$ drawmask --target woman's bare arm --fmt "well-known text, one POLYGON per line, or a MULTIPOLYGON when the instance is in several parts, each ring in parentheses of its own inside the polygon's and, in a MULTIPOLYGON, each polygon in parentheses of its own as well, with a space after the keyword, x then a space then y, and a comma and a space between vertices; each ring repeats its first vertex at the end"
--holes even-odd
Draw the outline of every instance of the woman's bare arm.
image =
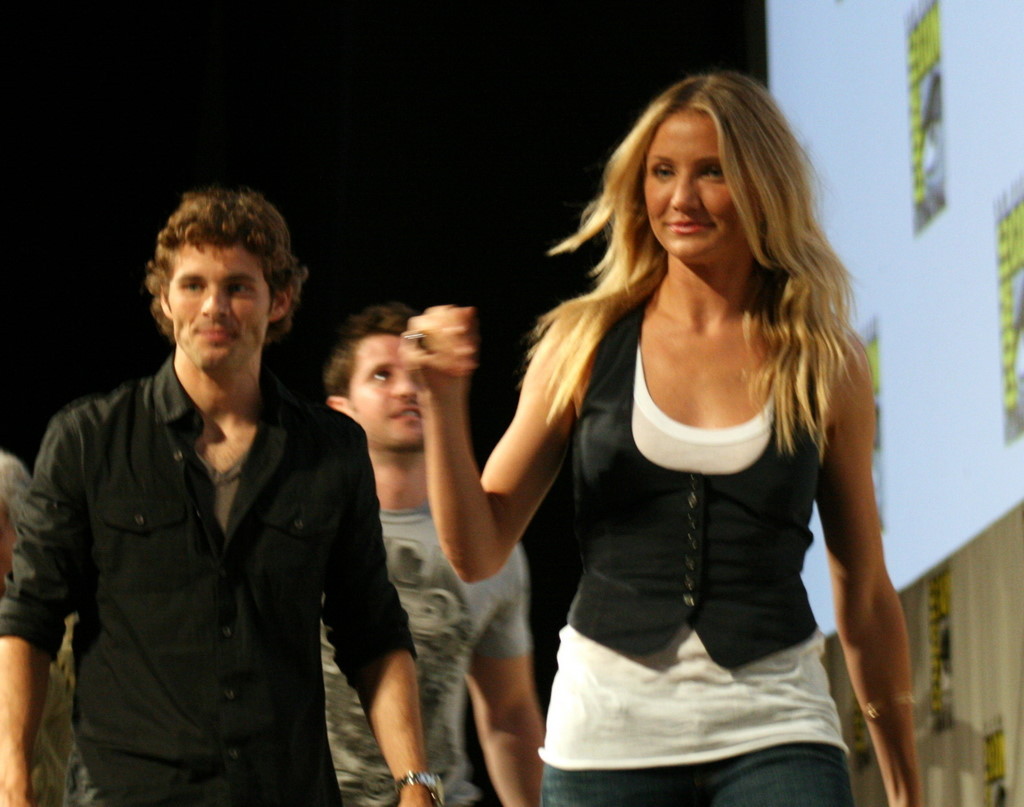
POLYGON ((854 691, 864 710, 882 772, 889 803, 893 807, 919 807, 922 797, 914 739, 908 640, 902 607, 886 570, 871 470, 875 428, 874 398, 866 359, 859 347, 851 356, 849 372, 834 392, 834 411, 818 494, 818 503, 828 549, 838 632, 854 691))
POLYGON ((419 400, 424 417, 428 479, 428 495, 441 543, 454 568, 466 581, 480 580, 495 574, 504 564, 555 479, 564 456, 574 416, 572 410, 549 422, 546 353, 543 345, 526 373, 517 410, 512 423, 490 456, 482 475, 475 460, 470 431, 469 384, 477 349, 475 311, 466 308, 438 307, 410 320, 409 329, 426 334, 425 345, 406 344, 402 359, 421 371, 424 387, 419 400))

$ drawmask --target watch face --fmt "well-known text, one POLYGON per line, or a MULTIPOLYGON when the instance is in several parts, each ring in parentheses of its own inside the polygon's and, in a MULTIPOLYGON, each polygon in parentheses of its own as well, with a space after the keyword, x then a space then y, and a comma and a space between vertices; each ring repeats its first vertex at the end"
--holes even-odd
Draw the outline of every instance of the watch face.
POLYGON ((442 779, 439 775, 428 772, 410 772, 401 779, 396 780, 396 789, 400 792, 405 786, 413 784, 420 784, 427 787, 434 803, 443 807, 444 803, 444 788, 442 779))

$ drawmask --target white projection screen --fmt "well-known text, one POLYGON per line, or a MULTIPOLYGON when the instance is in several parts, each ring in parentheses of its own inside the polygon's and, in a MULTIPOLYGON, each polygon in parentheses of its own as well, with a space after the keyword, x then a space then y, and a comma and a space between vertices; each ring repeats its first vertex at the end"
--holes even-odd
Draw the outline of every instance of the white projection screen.
MULTIPOLYGON (((868 346, 875 373, 879 426, 876 467, 888 565, 897 587, 903 588, 1024 499, 1024 8, 1022 0, 766 0, 769 85, 808 151, 820 178, 820 208, 830 239, 854 276, 856 307, 854 322, 868 346)), ((805 573, 816 615, 826 632, 834 626, 820 530, 805 573)))

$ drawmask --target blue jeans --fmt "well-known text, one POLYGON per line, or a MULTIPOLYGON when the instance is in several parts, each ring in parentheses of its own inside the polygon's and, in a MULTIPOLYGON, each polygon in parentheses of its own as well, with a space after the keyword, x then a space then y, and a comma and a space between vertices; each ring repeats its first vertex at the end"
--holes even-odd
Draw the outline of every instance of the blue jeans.
POLYGON ((813 743, 795 743, 777 746, 710 763, 637 769, 567 771, 544 765, 542 807, 751 807, 854 807, 845 756, 838 747, 813 743))

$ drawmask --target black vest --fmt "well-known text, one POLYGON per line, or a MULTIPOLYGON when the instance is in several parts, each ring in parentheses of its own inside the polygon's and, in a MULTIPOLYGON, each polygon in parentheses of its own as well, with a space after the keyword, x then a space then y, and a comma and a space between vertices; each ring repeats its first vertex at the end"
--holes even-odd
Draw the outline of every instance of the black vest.
POLYGON ((631 429, 636 354, 643 312, 640 307, 612 327, 599 345, 574 437, 573 458, 577 532, 584 570, 568 621, 580 633, 618 651, 638 656, 664 648, 686 621, 696 630, 714 662, 730 669, 809 638, 816 626, 800 575, 812 535, 808 526, 816 491, 819 462, 816 444, 806 435, 791 455, 778 452, 773 435, 764 453, 747 469, 726 476, 668 470, 649 461, 636 448, 631 429))

